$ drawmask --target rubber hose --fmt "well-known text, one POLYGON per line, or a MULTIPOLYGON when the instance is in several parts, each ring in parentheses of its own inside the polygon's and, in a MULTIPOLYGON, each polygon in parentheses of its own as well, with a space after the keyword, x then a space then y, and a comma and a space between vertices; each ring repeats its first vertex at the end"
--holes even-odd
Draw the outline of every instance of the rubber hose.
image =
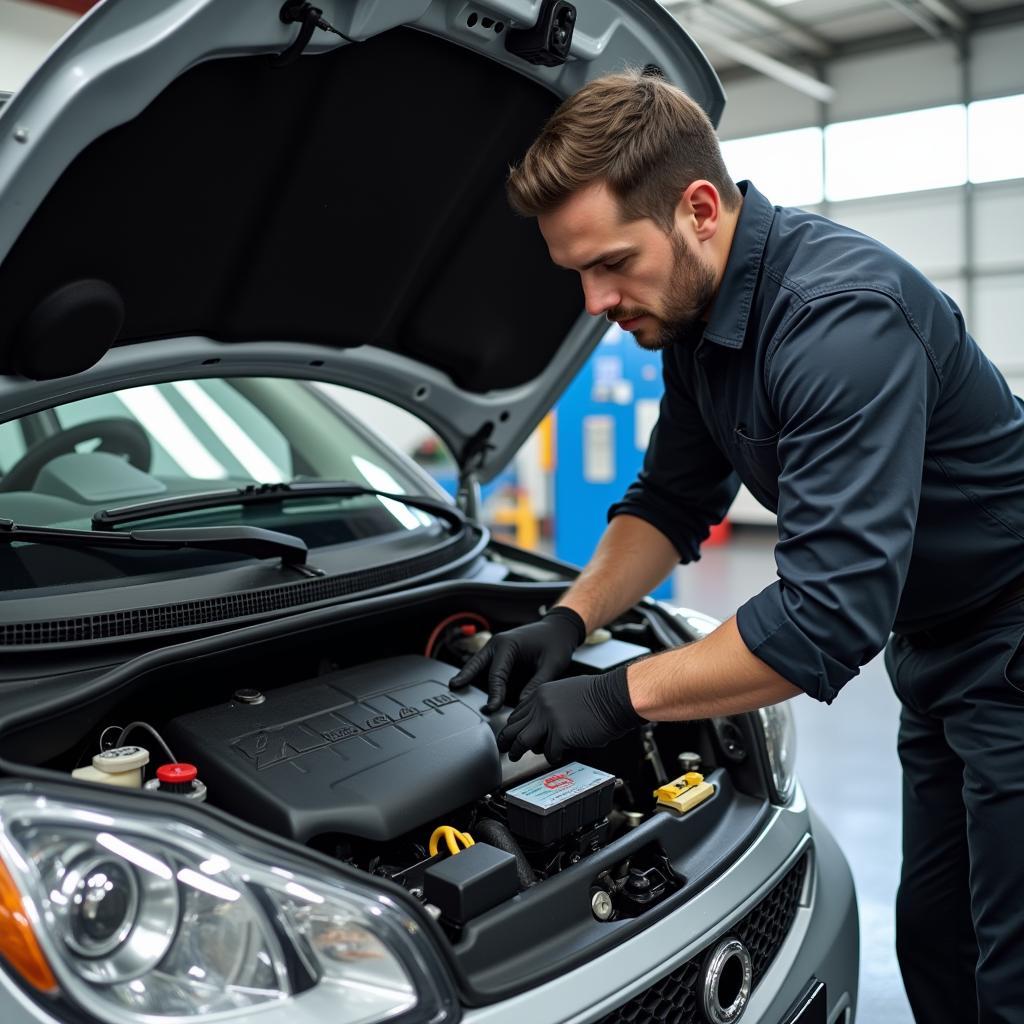
POLYGON ((537 879, 533 869, 515 838, 506 825, 496 819, 482 818, 475 823, 472 830, 480 839, 497 848, 512 854, 515 858, 520 889, 524 890, 536 884, 537 879))

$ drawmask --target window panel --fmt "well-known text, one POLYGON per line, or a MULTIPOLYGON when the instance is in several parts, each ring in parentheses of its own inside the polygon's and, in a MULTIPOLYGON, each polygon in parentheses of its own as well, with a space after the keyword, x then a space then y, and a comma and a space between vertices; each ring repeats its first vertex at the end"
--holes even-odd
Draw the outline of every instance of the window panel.
POLYGON ((821 130, 816 127, 762 135, 722 143, 722 152, 731 177, 736 181, 749 178, 770 201, 779 205, 805 206, 820 202, 823 197, 823 176, 821 142, 821 130))
POLYGON ((969 169, 970 180, 974 182, 988 182, 1024 176, 1024 94, 971 103, 968 109, 969 169))
POLYGON ((833 201, 961 185, 966 182, 967 165, 966 146, 966 109, 962 104, 829 125, 825 131, 826 174, 825 189, 828 199, 833 201))

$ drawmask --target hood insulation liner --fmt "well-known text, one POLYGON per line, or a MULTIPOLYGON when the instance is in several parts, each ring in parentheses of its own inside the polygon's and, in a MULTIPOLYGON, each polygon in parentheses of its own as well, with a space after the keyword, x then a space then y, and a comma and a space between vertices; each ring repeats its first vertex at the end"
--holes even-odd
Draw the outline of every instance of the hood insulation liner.
POLYGON ((557 97, 507 68, 419 31, 400 29, 277 69, 266 55, 218 59, 193 67, 173 83, 137 118, 97 139, 67 168, 0 267, 0 373, 23 372, 42 377, 72 372, 92 359, 70 349, 84 343, 73 328, 39 339, 33 328, 49 296, 75 281, 107 282, 123 302, 124 318, 116 344, 194 334, 225 341, 291 340, 346 348, 367 343, 411 357, 447 372, 461 388, 475 392, 518 385, 536 377, 558 348, 583 307, 576 277, 551 265, 535 222, 516 217, 505 204, 504 179, 556 106, 557 97))

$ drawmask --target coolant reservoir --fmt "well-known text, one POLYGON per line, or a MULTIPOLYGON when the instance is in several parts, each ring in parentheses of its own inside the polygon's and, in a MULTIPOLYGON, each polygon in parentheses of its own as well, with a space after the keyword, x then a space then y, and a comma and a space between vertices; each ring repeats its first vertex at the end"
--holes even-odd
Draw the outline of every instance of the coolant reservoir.
POLYGON ((97 754, 91 759, 93 764, 72 770, 72 777, 81 780, 128 788, 140 788, 142 784, 142 769, 149 761, 150 757, 148 749, 139 746, 131 745, 108 749, 97 754))

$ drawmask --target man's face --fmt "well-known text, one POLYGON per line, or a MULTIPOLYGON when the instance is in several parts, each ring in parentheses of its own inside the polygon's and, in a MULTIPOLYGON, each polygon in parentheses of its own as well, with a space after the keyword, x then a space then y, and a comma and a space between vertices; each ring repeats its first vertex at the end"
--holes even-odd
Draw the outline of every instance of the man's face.
POLYGON ((537 218, 554 263, 580 273, 587 311, 594 316, 602 314, 633 334, 642 347, 653 350, 664 348, 680 331, 698 322, 713 299, 719 282, 714 269, 699 253, 678 226, 670 235, 651 219, 622 222, 618 201, 605 185, 598 183, 573 194, 561 207, 537 218))

